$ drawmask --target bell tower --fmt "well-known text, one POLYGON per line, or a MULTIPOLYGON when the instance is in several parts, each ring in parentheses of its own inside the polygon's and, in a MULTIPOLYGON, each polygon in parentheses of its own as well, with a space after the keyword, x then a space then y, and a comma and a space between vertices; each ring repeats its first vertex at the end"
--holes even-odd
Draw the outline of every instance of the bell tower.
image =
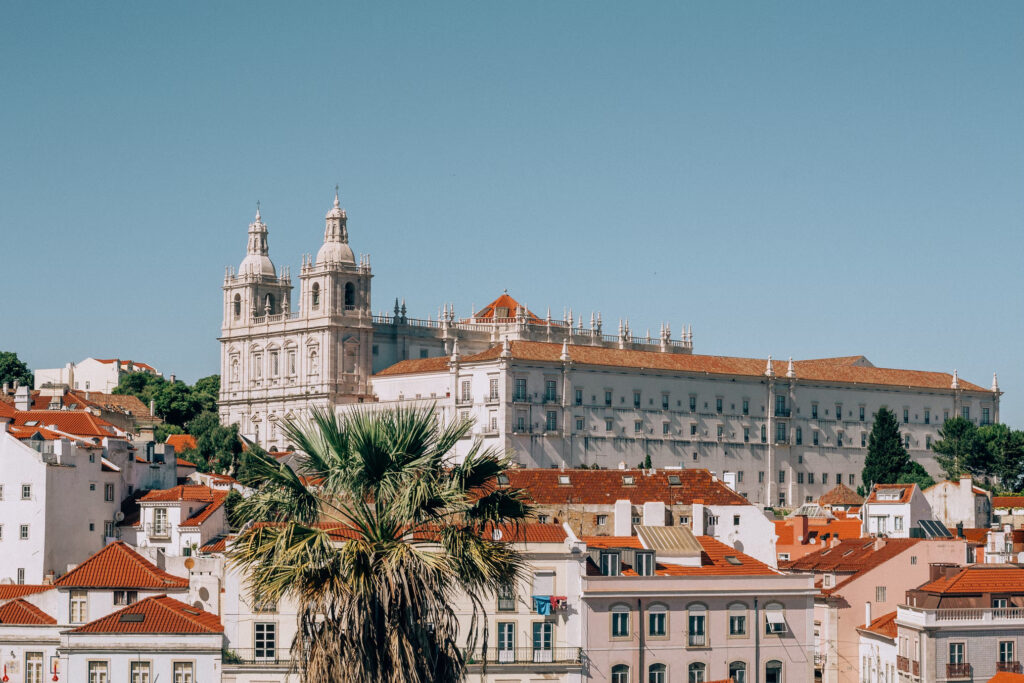
POLYGON ((283 268, 280 277, 269 257, 268 231, 257 204, 257 211, 253 222, 249 225, 248 234, 247 252, 237 271, 227 268, 224 282, 224 313, 222 327, 223 331, 244 327, 261 318, 289 313, 292 286, 287 268, 283 268))

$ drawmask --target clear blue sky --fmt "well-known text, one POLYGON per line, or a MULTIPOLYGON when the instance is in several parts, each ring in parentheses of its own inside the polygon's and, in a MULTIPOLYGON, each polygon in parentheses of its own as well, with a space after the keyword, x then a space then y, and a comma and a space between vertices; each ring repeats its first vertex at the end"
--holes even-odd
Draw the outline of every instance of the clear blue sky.
POLYGON ((15 350, 34 367, 51 367, 92 355, 140 359, 189 380, 218 371, 223 266, 240 262, 256 201, 261 199, 274 263, 298 269, 301 253, 317 251, 335 183, 340 183, 354 250, 373 255, 375 310, 404 296, 412 315, 427 316, 448 300, 464 315, 506 289, 537 311, 602 310, 607 328, 628 315, 634 331, 692 323, 698 353, 787 357, 865 354, 879 366, 953 371, 986 387, 999 371, 1005 421, 1024 428, 1024 321, 1024 2, 772 3, 472 2, 460 3, 5 3, 0 9, 0 349, 15 350))

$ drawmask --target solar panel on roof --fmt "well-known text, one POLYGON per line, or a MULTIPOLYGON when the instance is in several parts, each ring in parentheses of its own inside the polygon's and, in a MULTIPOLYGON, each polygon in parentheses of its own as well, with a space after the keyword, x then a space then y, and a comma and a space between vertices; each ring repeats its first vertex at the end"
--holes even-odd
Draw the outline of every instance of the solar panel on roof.
POLYGON ((940 522, 936 520, 921 520, 919 524, 926 538, 952 538, 951 532, 940 522))
POLYGON ((126 613, 119 616, 119 621, 124 622, 135 622, 140 623, 144 621, 145 617, 145 613, 126 613))

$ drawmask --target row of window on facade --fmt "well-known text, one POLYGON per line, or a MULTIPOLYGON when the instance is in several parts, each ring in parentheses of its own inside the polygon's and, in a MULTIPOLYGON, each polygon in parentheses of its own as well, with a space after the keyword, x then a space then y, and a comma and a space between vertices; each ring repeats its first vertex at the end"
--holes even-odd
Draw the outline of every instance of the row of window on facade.
MULTIPOLYGON (((281 359, 281 352, 271 350, 268 354, 269 366, 266 370, 269 377, 274 378, 282 376, 281 359)), ((285 355, 284 376, 293 377, 297 375, 297 352, 293 350, 288 350, 285 355)), ((264 375, 264 357, 262 352, 252 354, 253 381, 263 379, 264 375)), ((308 352, 308 374, 315 375, 319 373, 319 356, 317 350, 313 349, 308 352)), ((240 382, 240 360, 236 357, 232 357, 230 367, 230 382, 240 382)))
MULTIPOLYGON (((687 683, 705 683, 709 680, 708 665, 703 662, 692 662, 687 667, 687 683)), ((666 683, 671 680, 679 680, 669 678, 668 665, 661 663, 654 663, 649 666, 647 672, 647 683, 666 683)), ((783 668, 782 662, 778 660, 770 660, 765 663, 764 672, 764 683, 781 683, 783 668)), ((732 683, 747 683, 747 663, 743 661, 733 661, 728 664, 728 676, 732 683)), ((611 683, 633 683, 631 667, 625 664, 617 664, 611 667, 611 683)))
MULTIPOLYGON (((354 283, 348 282, 342 287, 339 283, 337 300, 343 300, 343 306, 347 311, 355 308, 356 299, 354 283)), ((256 315, 260 316, 268 311, 272 314, 280 313, 277 300, 273 294, 269 293, 262 297, 260 306, 256 306, 256 315)), ((321 288, 319 283, 313 283, 310 294, 310 302, 312 310, 319 310, 321 305, 321 288)), ((232 301, 232 314, 236 320, 242 317, 242 299, 241 294, 236 293, 232 301)))
MULTIPOLYGON (((91 660, 87 662, 88 676, 88 683, 110 683, 115 680, 122 679, 118 676, 112 677, 112 667, 110 661, 99 661, 91 660)), ((154 680, 152 661, 133 661, 128 664, 127 672, 130 683, 150 683, 154 680)), ((195 662, 187 662, 173 661, 172 666, 172 683, 195 683, 195 662)))

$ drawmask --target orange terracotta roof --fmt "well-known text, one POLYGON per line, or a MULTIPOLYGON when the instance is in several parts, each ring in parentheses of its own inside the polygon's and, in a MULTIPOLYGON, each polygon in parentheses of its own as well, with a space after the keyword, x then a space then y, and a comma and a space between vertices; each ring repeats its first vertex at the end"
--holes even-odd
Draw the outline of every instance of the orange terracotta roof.
POLYGON ((989 564, 976 564, 964 568, 953 576, 940 578, 920 586, 917 590, 943 595, 974 594, 993 592, 1007 592, 1017 594, 1024 594, 1024 567, 1013 565, 989 564))
POLYGON ((29 411, 18 411, 14 418, 14 425, 21 427, 30 426, 40 426, 80 437, 97 438, 118 438, 118 430, 110 423, 86 411, 58 410, 54 411, 46 410, 33 410, 29 411), (33 421, 38 425, 26 425, 33 421))
POLYGON ((897 614, 896 610, 874 619, 869 625, 860 627, 860 630, 868 631, 881 636, 891 639, 895 639, 897 635, 897 628, 895 621, 897 614))
POLYGON ((1024 508, 1024 496, 994 496, 992 500, 992 504, 994 508, 1024 508))
POLYGON ((0 601, 10 600, 55 589, 53 585, 33 584, 0 584, 0 601))
POLYGON ((703 469, 668 470, 609 470, 521 468, 506 471, 511 487, 525 490, 532 502, 543 505, 586 504, 613 504, 616 500, 627 499, 636 504, 655 501, 663 502, 667 505, 690 505, 697 499, 708 505, 750 505, 748 500, 730 489, 723 482, 713 480, 710 471, 703 469), (560 483, 564 477, 568 478, 568 484, 560 483), (675 482, 678 477, 679 484, 670 484, 670 478, 675 482))
POLYGON ((142 600, 106 616, 71 630, 70 633, 124 633, 147 634, 211 634, 222 633, 224 629, 217 615, 195 608, 165 595, 160 595, 142 600))
POLYGON ((909 538, 903 539, 878 539, 880 547, 875 549, 876 539, 844 539, 834 546, 823 549, 789 562, 780 563, 780 567, 792 571, 805 571, 827 573, 836 573, 842 575, 835 586, 822 592, 829 595, 878 566, 904 552, 922 540, 909 538))
MULTIPOLYGON (((132 366, 139 369, 156 373, 155 368, 143 362, 137 362, 130 360, 120 360, 120 368, 125 368, 132 366)), ((118 359, 94 359, 101 363, 108 364, 115 363, 118 359)))
MULTIPOLYGON (((734 376, 763 377, 767 359, 687 354, 678 354, 608 348, 593 346, 569 345, 569 356, 575 364, 602 367, 624 367, 675 372, 734 376)), ((923 388, 951 391, 952 375, 947 373, 883 368, 831 362, 827 360, 794 361, 796 376, 801 380, 848 384, 860 384, 923 388)), ((510 356, 517 360, 561 364, 562 345, 557 343, 522 341, 510 341, 510 356)), ((376 376, 384 376, 425 372, 438 372, 447 369, 447 359, 443 357, 400 362, 380 372, 376 376)), ((504 344, 498 344, 483 352, 459 358, 462 364, 499 358, 504 344)), ((960 379, 959 384, 961 390, 990 393, 987 389, 960 379)))
POLYGON ((179 485, 168 489, 159 489, 149 491, 139 499, 139 503, 154 502, 171 502, 180 501, 213 502, 217 494, 223 494, 223 491, 217 491, 207 486, 197 485, 179 485))
MULTIPOLYGON (((473 321, 480 322, 499 320, 508 320, 516 317, 516 313, 521 304, 506 293, 505 293, 473 314, 473 321), (504 309, 502 312, 498 309, 504 309)), ((527 309, 525 315, 528 322, 535 324, 542 324, 546 322, 528 310, 527 309)))
POLYGON ((912 496, 914 488, 917 484, 874 484, 865 503, 882 503, 880 504, 892 503, 892 504, 909 502, 912 496), (889 491, 894 490, 900 491, 898 499, 880 499, 876 493, 883 490, 889 491))
POLYGON ((11 625, 53 625, 57 623, 55 619, 24 599, 19 598, 0 605, 0 624, 11 625))
MULTIPOLYGON (((970 542, 983 544, 987 541, 987 537, 990 529, 986 528, 963 528, 962 530, 964 539, 965 538, 970 542)), ((956 529, 951 530, 955 536, 958 533, 956 529)))
MULTIPOLYGON (((733 575, 776 575, 780 573, 767 565, 709 536, 695 536, 702 548, 701 566, 685 566, 676 564, 656 562, 654 573, 658 576, 733 575), (736 562, 730 562, 727 558, 732 557, 736 562)), ((587 536, 580 539, 590 547, 599 548, 643 548, 642 544, 637 536, 620 537, 587 536)), ((588 575, 592 576, 601 574, 593 561, 588 559, 587 564, 588 575)), ((636 576, 635 571, 628 564, 622 564, 622 576, 636 576)))
POLYGON ((197 466, 196 464, 186 460, 179 457, 180 458, 176 458, 177 462, 177 467, 187 467, 196 468, 197 466))
POLYGON ((156 590, 165 590, 171 588, 187 588, 189 584, 188 579, 174 576, 160 569, 133 550, 122 541, 118 541, 103 548, 80 565, 56 581, 55 585, 68 588, 132 588, 156 590))
POLYGON ((988 683, 1024 683, 1024 674, 1020 674, 1009 672, 997 672, 994 676, 988 679, 988 683))
POLYGON ((778 520, 774 521, 778 538, 776 545, 781 552, 784 546, 803 545, 810 545, 813 538, 819 545, 826 537, 844 539, 857 539, 861 537, 861 522, 857 519, 824 519, 814 518, 808 519, 808 532, 807 537, 798 542, 796 533, 797 519, 778 520))
POLYGON ((221 508, 228 494, 228 491, 214 491, 214 500, 179 525, 181 527, 196 527, 200 526, 208 519, 212 516, 214 512, 221 508))
POLYGON ((200 548, 201 552, 210 553, 221 553, 226 551, 226 544, 229 537, 225 535, 223 535, 215 538, 205 544, 200 548))
POLYGON ((819 505, 824 506, 828 505, 837 506, 849 506, 860 505, 864 502, 864 498, 845 485, 841 483, 821 496, 818 501, 819 505))
POLYGON ((176 455, 188 450, 195 449, 197 448, 197 443, 195 437, 189 434, 173 434, 167 436, 166 443, 174 447, 176 455))

